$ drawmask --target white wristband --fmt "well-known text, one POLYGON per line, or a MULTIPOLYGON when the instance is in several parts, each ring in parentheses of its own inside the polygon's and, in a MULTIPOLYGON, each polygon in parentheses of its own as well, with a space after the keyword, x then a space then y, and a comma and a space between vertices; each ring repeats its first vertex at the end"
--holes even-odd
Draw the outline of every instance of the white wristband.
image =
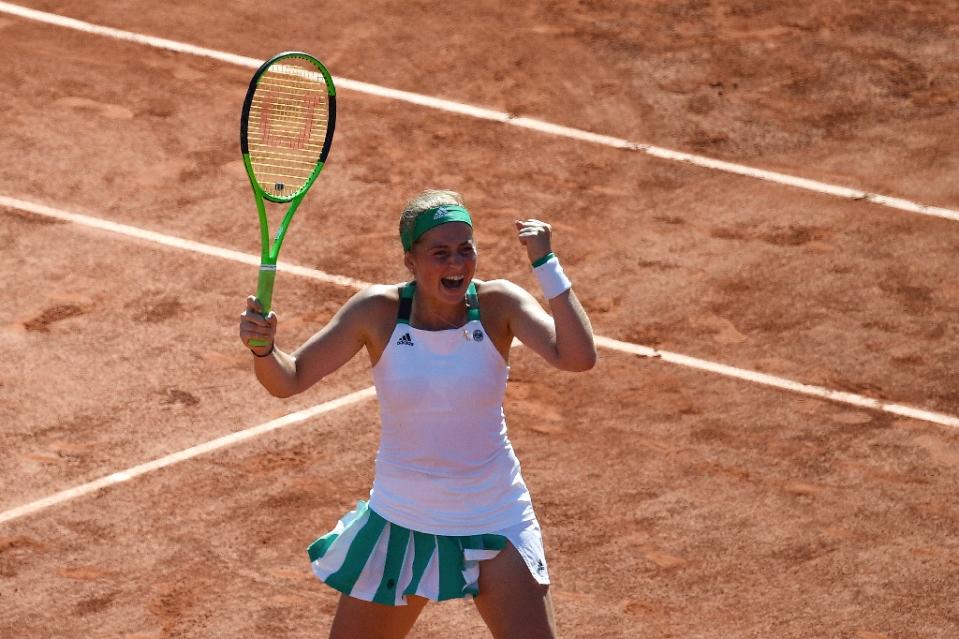
POLYGON ((571 283, 569 279, 566 275, 557 257, 553 255, 544 263, 534 268, 533 271, 547 300, 553 299, 571 288, 571 283))

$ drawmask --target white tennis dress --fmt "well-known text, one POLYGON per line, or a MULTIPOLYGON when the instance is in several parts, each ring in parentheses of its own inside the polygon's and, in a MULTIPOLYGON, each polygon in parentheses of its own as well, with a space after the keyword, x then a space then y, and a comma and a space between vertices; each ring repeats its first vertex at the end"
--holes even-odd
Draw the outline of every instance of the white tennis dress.
POLYGON ((372 371, 380 404, 382 431, 369 503, 361 502, 328 534, 314 542, 309 551, 315 575, 338 590, 359 598, 392 605, 403 605, 406 595, 415 594, 437 600, 476 595, 480 560, 495 556, 507 540, 520 552, 538 583, 549 583, 539 526, 517 458, 507 436, 503 404, 509 368, 481 325, 474 283, 469 287, 467 325, 457 329, 430 331, 410 327, 409 319, 415 283, 402 288, 398 320, 387 347, 372 371))

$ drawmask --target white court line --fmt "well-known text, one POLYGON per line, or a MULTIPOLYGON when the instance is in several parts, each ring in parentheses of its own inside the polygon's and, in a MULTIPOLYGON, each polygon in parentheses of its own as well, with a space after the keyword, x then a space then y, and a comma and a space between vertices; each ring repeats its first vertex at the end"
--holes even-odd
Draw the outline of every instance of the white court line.
MULTIPOLYGON (((222 248, 94 217, 65 211, 40 204, 0 195, 0 206, 40 215, 159 244, 178 249, 185 250, 255 266, 260 266, 260 257, 229 249, 222 248)), ((349 277, 326 273, 322 271, 285 262, 278 261, 276 270, 359 290, 370 284, 349 277)))
POLYGON ((667 351, 663 351, 601 336, 595 336, 595 343, 601 347, 651 358, 658 358, 671 363, 802 394, 809 395, 836 402, 849 404, 864 408, 887 412, 923 421, 959 428, 959 417, 887 402, 855 394, 797 382, 787 379, 667 351))
POLYGON ((374 397, 376 392, 372 386, 333 400, 301 410, 253 427, 218 438, 112 474, 0 513, 0 524, 16 519, 129 480, 139 476, 192 458, 200 455, 233 445, 283 427, 303 422, 317 416, 343 408, 374 397))
MULTIPOLYGON (((555 124, 532 118, 518 117, 508 113, 415 93, 338 77, 334 79, 338 87, 372 95, 528 129, 547 134, 643 153, 654 157, 748 177, 852 200, 861 200, 904 211, 959 221, 959 211, 927 205, 900 198, 873 193, 859 189, 841 186, 669 149, 555 124)), ((0 11, 26 19, 162 49, 213 59, 248 68, 259 68, 262 60, 201 47, 159 37, 144 35, 31 9, 5 2, 0 2, 0 11)))
MULTIPOLYGON (((896 414, 923 421, 959 428, 959 417, 879 400, 859 395, 801 383, 778 377, 667 351, 661 351, 648 347, 596 335, 595 340, 598 346, 645 357, 658 358, 667 362, 802 394, 814 396, 833 401, 896 414)), ((39 204, 0 195, 0 206, 51 217, 121 234, 126 236, 157 242, 170 247, 197 252, 250 265, 259 265, 259 258, 236 251, 208 245, 75 213, 70 213, 39 204)), ((366 287, 368 283, 302 266, 283 263, 280 269, 301 276, 356 289, 366 287)))

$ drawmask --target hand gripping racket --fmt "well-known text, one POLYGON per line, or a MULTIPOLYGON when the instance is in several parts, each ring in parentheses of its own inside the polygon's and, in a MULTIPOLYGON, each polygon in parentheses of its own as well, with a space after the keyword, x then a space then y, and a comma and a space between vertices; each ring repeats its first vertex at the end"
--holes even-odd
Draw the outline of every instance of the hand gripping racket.
MULTIPOLYGON (((257 294, 265 317, 270 311, 279 251, 293 216, 303 198, 323 168, 331 146, 335 121, 335 88, 330 74, 320 61, 307 53, 293 51, 278 54, 266 61, 255 73, 251 81, 243 104, 240 142, 245 167, 253 189, 259 217, 261 240, 261 260, 257 290, 257 294), (290 203, 271 242, 265 200, 275 203, 290 203)), ((261 340, 251 340, 250 344, 256 346, 267 345, 261 340)))

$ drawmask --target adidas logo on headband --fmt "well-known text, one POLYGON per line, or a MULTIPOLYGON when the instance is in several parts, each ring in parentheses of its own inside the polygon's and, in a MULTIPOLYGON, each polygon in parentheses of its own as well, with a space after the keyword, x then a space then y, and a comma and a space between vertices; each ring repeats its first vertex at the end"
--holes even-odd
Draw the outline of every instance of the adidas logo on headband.
POLYGON ((411 250, 413 243, 428 230, 441 224, 460 221, 472 226, 472 220, 467 210, 460 204, 446 204, 428 209, 417 215, 412 227, 407 227, 405 231, 401 231, 401 241, 405 251, 411 250))

